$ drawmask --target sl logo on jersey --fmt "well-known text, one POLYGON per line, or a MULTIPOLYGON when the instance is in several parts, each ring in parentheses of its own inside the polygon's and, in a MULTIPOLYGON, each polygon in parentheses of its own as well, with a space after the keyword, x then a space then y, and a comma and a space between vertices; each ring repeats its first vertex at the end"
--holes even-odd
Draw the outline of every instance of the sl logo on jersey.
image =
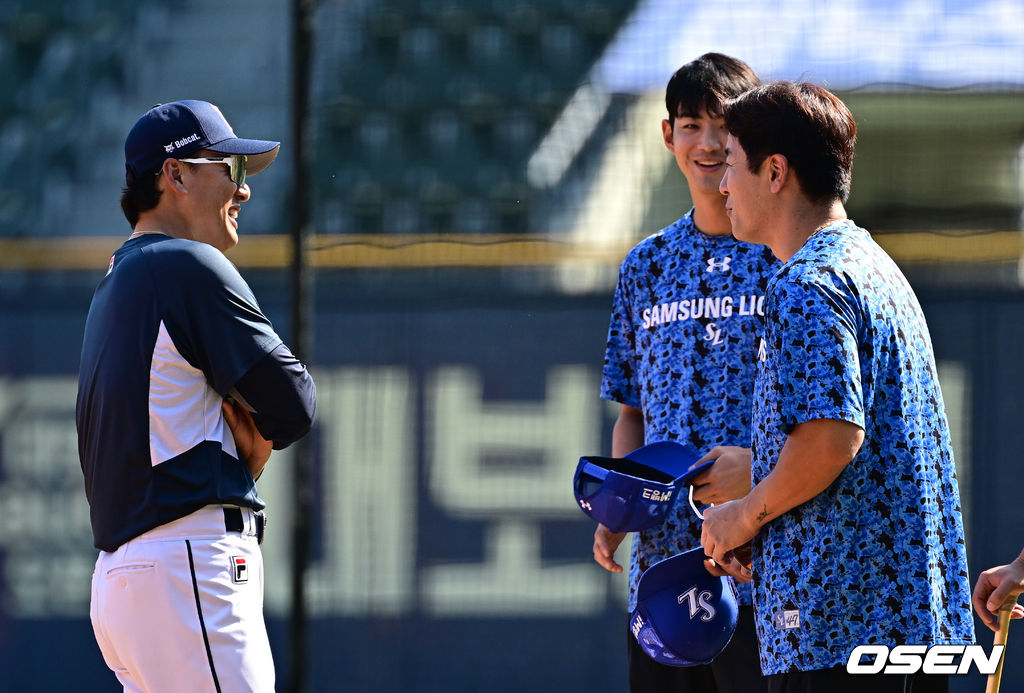
POLYGON ((717 271, 728 272, 730 267, 731 260, 731 256, 726 256, 720 260, 713 257, 708 259, 707 264, 707 272, 710 273, 717 271))
POLYGON ((246 583, 248 580, 248 574, 246 558, 242 556, 231 556, 232 576, 233 583, 246 583))
POLYGON ((708 342, 712 345, 718 345, 723 343, 722 334, 721 336, 722 330, 714 323, 708 323, 705 328, 705 335, 703 336, 703 340, 708 342))

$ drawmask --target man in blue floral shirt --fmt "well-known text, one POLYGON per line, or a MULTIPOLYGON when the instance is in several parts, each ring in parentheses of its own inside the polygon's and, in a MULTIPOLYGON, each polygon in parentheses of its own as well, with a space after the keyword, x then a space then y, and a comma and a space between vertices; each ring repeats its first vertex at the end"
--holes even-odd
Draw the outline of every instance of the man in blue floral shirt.
MULTIPOLYGON (((602 396, 622 405, 612 435, 612 454, 621 457, 646 443, 673 440, 707 453, 704 459, 716 459, 715 465, 696 479, 695 499, 708 504, 742 496, 750 489, 750 415, 757 350, 763 320, 764 287, 779 265, 768 249, 735 240, 718 187, 724 170, 726 132, 721 114, 722 101, 755 86, 759 81, 749 66, 725 55, 710 53, 683 66, 673 75, 666 90, 667 119, 661 122, 664 142, 686 179, 694 208, 673 224, 640 242, 622 262, 611 318, 603 373, 602 396)), ((711 665, 677 668, 660 664, 647 657, 627 629, 631 692, 674 693, 755 693, 765 688, 758 661, 749 586, 741 588, 738 633, 711 665)), ((636 587, 643 572, 655 563, 698 546, 701 525, 680 493, 663 524, 635 535, 630 563, 629 610, 636 608, 636 587)), ((595 532, 594 557, 606 570, 621 572, 613 554, 626 535, 613 533, 600 524, 595 532)))
POLYGON ((882 675, 870 681, 845 669, 851 650, 861 644, 968 644, 974 639, 964 538, 955 468, 929 333, 918 301, 899 269, 865 231, 846 218, 844 203, 849 192, 856 128, 852 115, 838 98, 816 85, 781 82, 760 87, 727 104, 727 170, 721 185, 736 237, 767 245, 784 264, 767 289, 765 346, 756 381, 753 412, 752 491, 743 498, 706 511, 701 543, 710 557, 740 575, 732 550, 752 541, 754 597, 762 665, 772 691, 942 691, 948 689, 948 676, 882 675))

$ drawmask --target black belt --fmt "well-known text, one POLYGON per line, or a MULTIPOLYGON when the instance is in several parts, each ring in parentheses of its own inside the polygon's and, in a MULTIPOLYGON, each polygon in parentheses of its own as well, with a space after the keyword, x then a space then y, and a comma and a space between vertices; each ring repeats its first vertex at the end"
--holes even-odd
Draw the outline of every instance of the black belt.
MULTIPOLYGON (((242 533, 245 529, 245 525, 241 508, 235 507, 223 507, 226 531, 242 533)), ((256 525, 256 536, 259 544, 262 544, 264 537, 267 521, 266 514, 262 511, 253 511, 256 525)))

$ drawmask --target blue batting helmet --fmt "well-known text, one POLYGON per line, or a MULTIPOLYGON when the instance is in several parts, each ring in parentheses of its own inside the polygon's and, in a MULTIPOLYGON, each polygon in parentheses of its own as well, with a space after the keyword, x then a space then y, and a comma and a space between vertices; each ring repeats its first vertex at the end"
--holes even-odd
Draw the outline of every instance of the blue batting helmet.
POLYGON ((637 587, 637 605, 631 616, 630 629, 646 654, 659 663, 680 667, 710 663, 729 643, 736 628, 738 604, 734 589, 726 578, 710 575, 703 564, 705 555, 701 546, 655 564, 643 573, 637 587))
POLYGON ((631 452, 624 458, 589 456, 580 458, 574 478, 574 493, 578 504, 586 514, 616 532, 636 531, 660 524, 681 486, 680 479, 700 455, 691 448, 671 441, 664 441, 647 445, 631 452))

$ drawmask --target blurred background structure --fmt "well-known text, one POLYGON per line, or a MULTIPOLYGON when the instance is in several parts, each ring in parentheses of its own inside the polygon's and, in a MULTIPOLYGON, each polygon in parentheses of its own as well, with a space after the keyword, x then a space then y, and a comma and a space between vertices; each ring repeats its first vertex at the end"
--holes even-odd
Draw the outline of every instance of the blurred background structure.
MULTIPOLYGON (((740 57, 766 78, 812 80, 838 92, 857 118, 860 131, 849 210, 904 267, 929 317, 958 460, 972 574, 1015 557, 1024 542, 1024 508, 1019 492, 1024 326, 1022 211, 1024 207, 1024 4, 1017 0, 798 0, 714 2, 647 0, 322 0, 314 6, 309 191, 292 187, 290 0, 8 0, 0 6, 0 599, 0 689, 116 691, 93 640, 88 620, 89 579, 95 557, 78 463, 73 414, 79 343, 89 301, 113 251, 130 232, 118 207, 125 133, 155 103, 192 97, 217 103, 240 135, 284 141, 276 166, 250 181, 253 196, 241 214, 242 243, 230 253, 282 335, 289 335, 289 205, 311 200, 308 260, 313 272, 312 365, 321 395, 313 452, 312 552, 307 574, 308 650, 296 655, 288 644, 292 453, 277 453, 259 485, 273 518, 265 548, 267 613, 282 691, 300 666, 313 691, 625 691, 625 585, 591 562, 592 525, 574 506, 569 482, 578 456, 607 451, 614 408, 598 399, 601 362, 617 265, 631 244, 678 218, 690 206, 682 179, 660 140, 664 84, 678 66, 711 49, 740 57)), ((1003 689, 1024 689, 1023 659, 1009 658, 1003 689)), ((979 677, 962 677, 953 691, 980 690, 979 677)))

